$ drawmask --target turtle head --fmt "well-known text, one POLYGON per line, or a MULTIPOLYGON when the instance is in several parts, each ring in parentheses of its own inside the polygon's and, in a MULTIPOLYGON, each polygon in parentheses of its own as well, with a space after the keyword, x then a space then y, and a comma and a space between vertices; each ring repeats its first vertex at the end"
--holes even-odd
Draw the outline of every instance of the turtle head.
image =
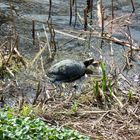
POLYGON ((94 59, 92 58, 88 58, 90 59, 87 59, 83 62, 85 66, 86 67, 87 67, 93 63, 94 61, 94 59))

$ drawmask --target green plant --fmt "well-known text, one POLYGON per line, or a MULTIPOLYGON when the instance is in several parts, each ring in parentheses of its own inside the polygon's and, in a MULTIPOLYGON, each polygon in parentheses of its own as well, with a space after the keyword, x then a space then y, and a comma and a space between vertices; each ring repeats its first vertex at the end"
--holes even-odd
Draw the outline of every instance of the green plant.
POLYGON ((93 89, 95 97, 98 101, 104 101, 102 99, 108 100, 109 99, 108 96, 110 96, 111 98, 112 94, 111 96, 112 92, 112 84, 110 78, 109 80, 105 72, 105 64, 103 63, 101 63, 102 76, 101 79, 94 79, 93 89))
POLYGON ((23 106, 20 112, 20 115, 25 117, 30 116, 30 117, 34 117, 33 112, 33 107, 31 105, 27 105, 27 104, 23 106))
POLYGON ((99 83, 100 82, 96 81, 95 82, 94 90, 96 99, 99 100, 101 99, 100 90, 99 83))
POLYGON ((128 96, 128 101, 131 101, 133 97, 133 92, 131 91, 129 91, 128 96))
POLYGON ((102 90, 105 92, 107 89, 107 83, 105 71, 105 67, 104 63, 101 63, 102 77, 102 90))
POLYGON ((90 138, 86 136, 84 136, 73 130, 64 128, 50 127, 45 123, 38 118, 39 119, 33 119, 29 117, 18 117, 13 115, 13 110, 9 110, 11 109, 9 108, 1 110, 0 111, 0 139, 3 140, 17 140, 15 139, 22 140, 90 140, 90 138))
POLYGON ((75 101, 72 106, 71 109, 72 112, 75 113, 77 112, 78 108, 78 103, 79 102, 75 101))

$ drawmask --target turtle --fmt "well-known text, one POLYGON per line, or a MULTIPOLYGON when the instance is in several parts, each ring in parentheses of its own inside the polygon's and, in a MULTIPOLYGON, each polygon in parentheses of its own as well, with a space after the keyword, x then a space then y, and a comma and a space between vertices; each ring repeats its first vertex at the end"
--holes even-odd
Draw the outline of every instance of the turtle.
POLYGON ((92 58, 88 58, 90 59, 87 59, 83 62, 71 59, 66 59, 59 62, 50 67, 50 68, 47 73, 47 75, 52 82, 60 81, 64 82, 68 82, 73 81, 85 75, 86 71, 88 66, 94 62, 94 59, 92 58))

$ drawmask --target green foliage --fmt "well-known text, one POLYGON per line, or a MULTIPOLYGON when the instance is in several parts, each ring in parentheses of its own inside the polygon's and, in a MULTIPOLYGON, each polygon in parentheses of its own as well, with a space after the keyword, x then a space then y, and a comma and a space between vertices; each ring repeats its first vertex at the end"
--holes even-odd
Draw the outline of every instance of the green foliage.
POLYGON ((20 110, 20 115, 26 117, 28 116, 33 117, 33 114, 31 114, 33 109, 32 106, 28 105, 24 105, 22 108, 21 112, 20 110))
POLYGON ((128 101, 131 101, 133 97, 133 92, 131 91, 129 91, 128 96, 128 101))
POLYGON ((107 87, 107 83, 105 71, 105 67, 104 63, 101 63, 102 76, 102 90, 105 91, 106 91, 107 87))
POLYGON ((95 96, 95 98, 99 101, 108 100, 108 96, 111 97, 112 97, 111 93, 112 95, 112 86, 110 78, 109 80, 105 72, 105 64, 103 63, 101 63, 102 76, 101 79, 94 79, 93 89, 95 96))
POLYGON ((79 133, 73 130, 62 128, 50 127, 44 123, 44 122, 39 119, 32 119, 29 117, 17 117, 12 114, 13 111, 10 111, 10 109, 6 110, 8 111, 2 110, 0 110, 0 139, 3 140, 17 140, 15 139, 22 140, 90 140, 90 138, 79 134, 79 133))
POLYGON ((78 103, 79 102, 75 101, 72 106, 71 109, 72 112, 75 113, 77 112, 78 108, 78 103))
POLYGON ((95 83, 95 93, 96 97, 99 96, 100 92, 99 91, 99 85, 97 80, 95 83))

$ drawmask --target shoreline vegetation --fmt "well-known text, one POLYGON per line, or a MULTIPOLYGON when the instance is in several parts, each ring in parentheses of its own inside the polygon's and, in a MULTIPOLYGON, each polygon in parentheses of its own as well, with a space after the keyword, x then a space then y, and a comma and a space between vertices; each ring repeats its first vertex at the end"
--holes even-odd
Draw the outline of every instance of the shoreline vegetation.
POLYGON ((83 1, 70 0, 67 2, 60 0, 54 2, 52 1, 25 0, 21 1, 17 0, 2 0, 0 3, 0 138, 11 140, 19 139, 24 140, 28 139, 53 140, 106 140, 140 140, 140 86, 139 63, 140 59, 139 34, 140 32, 139 27, 140 23, 139 18, 140 2, 131 0, 129 3, 119 0, 110 2, 99 0, 95 2, 92 0, 83 1), (76 81, 67 83, 51 83, 46 74, 48 69, 57 62, 66 58, 70 58, 82 61, 89 56, 95 58, 95 63, 90 67, 92 74, 86 75, 76 81))

